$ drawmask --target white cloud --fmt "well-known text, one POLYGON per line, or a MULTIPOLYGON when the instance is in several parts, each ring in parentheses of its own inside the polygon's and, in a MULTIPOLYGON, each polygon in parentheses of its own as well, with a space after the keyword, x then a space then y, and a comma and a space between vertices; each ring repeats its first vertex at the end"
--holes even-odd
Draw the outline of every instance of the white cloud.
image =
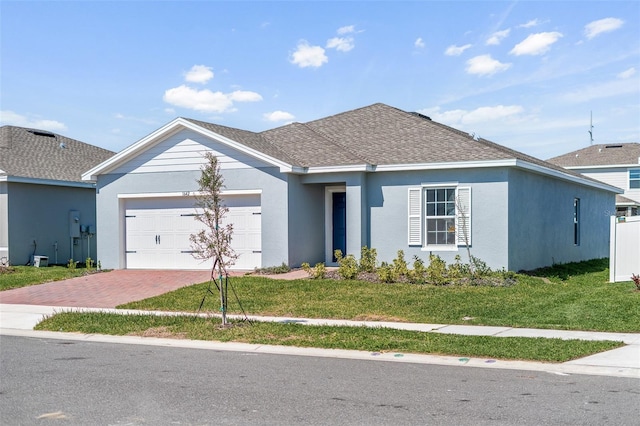
POLYGON ((636 71, 635 67, 632 67, 618 74, 617 75, 618 78, 622 79, 626 79, 632 77, 634 74, 635 76, 636 71))
POLYGON ((610 32, 619 29, 624 24, 623 20, 616 18, 610 18, 612 17, 598 20, 591 22, 584 27, 584 31, 585 35, 589 40, 601 34, 606 32, 610 32))
POLYGON ((261 96, 255 92, 241 91, 235 91, 229 94, 225 94, 219 91, 213 92, 207 89, 201 90, 197 90, 181 84, 181 86, 166 90, 162 100, 168 103, 175 106, 206 112, 224 112, 233 111, 233 102, 253 102, 262 100, 261 96))
POLYGON ((509 53, 517 56, 524 55, 539 55, 545 53, 549 50, 551 45, 555 43, 559 38, 563 37, 563 34, 559 32, 543 32, 541 33, 531 34, 524 40, 516 45, 509 53))
POLYGON ((343 37, 335 37, 327 40, 326 48, 334 48, 339 51, 346 52, 350 51, 355 47, 354 43, 354 39, 351 37, 341 38, 343 37))
POLYGON ((296 117, 292 114, 284 111, 280 111, 279 110, 263 114, 263 117, 267 120, 272 122, 291 121, 296 117))
POLYGON ((342 35, 352 33, 356 32, 355 31, 355 27, 354 25, 350 25, 348 26, 344 26, 338 29, 337 32, 338 35, 342 35))
POLYGON ((204 65, 194 65, 189 71, 185 73, 185 79, 187 82, 200 83, 204 84, 205 83, 214 77, 214 74, 211 67, 208 67, 204 65))
POLYGON ((58 131, 63 131, 67 130, 67 126, 63 123, 55 120, 43 119, 35 117, 28 117, 9 110, 2 110, 0 113, 0 122, 4 125, 11 125, 21 127, 32 128, 40 130, 47 130, 55 132, 58 131))
POLYGON ((297 65, 302 68, 309 67, 319 67, 328 62, 328 58, 325 54, 325 50, 319 46, 310 46, 306 40, 301 40, 298 44, 295 52, 291 55, 290 62, 297 65))
POLYGON ((450 56, 459 56, 466 50, 472 47, 472 45, 470 44, 465 44, 467 45, 460 46, 452 45, 448 47, 445 51, 445 55, 450 56))
POLYGON ((529 21, 524 24, 519 25, 519 27, 524 28, 530 28, 538 25, 541 23, 538 19, 534 19, 529 21))
POLYGON ((417 48, 423 48, 425 47, 425 43, 421 37, 420 37, 415 40, 414 45, 417 48))
POLYGON ((489 54, 477 56, 472 58, 467 61, 467 66, 466 70, 468 74, 487 75, 492 75, 498 72, 502 72, 506 70, 511 67, 511 63, 502 63, 497 60, 493 59, 489 54))
POLYGON ((441 112, 439 107, 424 109, 418 111, 430 117, 434 120, 451 126, 483 123, 495 120, 514 119, 519 120, 525 109, 519 105, 497 105, 491 106, 480 107, 470 111, 461 109, 445 111, 441 112))
POLYGON ((510 32, 510 28, 505 30, 495 32, 486 40, 486 44, 489 45, 499 45, 503 39, 507 37, 510 32))

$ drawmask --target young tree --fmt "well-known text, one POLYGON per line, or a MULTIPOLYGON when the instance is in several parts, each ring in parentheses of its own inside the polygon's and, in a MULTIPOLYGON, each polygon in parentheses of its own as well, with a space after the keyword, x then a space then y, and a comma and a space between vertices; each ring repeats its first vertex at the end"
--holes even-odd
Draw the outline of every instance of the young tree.
POLYGON ((200 209, 196 218, 205 225, 198 233, 190 235, 191 247, 194 251, 193 256, 198 259, 213 261, 211 273, 211 279, 217 286, 220 294, 220 298, 223 326, 227 325, 226 311, 227 307, 227 287, 222 282, 228 278, 228 268, 233 265, 238 257, 231 246, 233 227, 231 223, 224 224, 224 219, 229 210, 223 203, 221 192, 224 186, 224 182, 216 156, 209 152, 205 154, 206 163, 203 165, 201 177, 197 181, 199 185, 199 193, 196 197, 196 206, 200 209))

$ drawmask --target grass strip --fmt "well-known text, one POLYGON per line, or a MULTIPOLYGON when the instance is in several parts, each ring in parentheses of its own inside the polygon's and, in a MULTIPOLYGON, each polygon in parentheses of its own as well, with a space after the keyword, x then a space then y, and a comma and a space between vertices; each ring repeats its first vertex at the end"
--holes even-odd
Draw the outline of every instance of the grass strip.
POLYGON ((39 268, 31 266, 10 266, 12 267, 0 269, 0 291, 40 284, 48 282, 62 280, 82 276, 87 270, 83 268, 70 269, 63 266, 52 266, 39 268))
POLYGON ((37 330, 117 335, 134 335, 228 342, 355 350, 375 352, 392 352, 442 355, 499 359, 513 359, 552 362, 563 362, 623 346, 621 342, 512 337, 465 336, 398 330, 384 328, 312 326, 289 323, 234 323, 233 327, 222 329, 218 318, 204 318, 177 316, 158 316, 138 314, 123 315, 102 313, 63 312, 48 318, 36 326, 37 330))

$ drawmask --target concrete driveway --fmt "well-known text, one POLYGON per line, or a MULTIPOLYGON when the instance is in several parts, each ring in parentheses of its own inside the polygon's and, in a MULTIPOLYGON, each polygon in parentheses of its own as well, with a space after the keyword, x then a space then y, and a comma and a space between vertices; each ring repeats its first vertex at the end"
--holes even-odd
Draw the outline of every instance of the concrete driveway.
POLYGON ((59 281, 9 290, 0 292, 0 304, 42 305, 47 306, 103 308, 111 308, 124 303, 135 301, 162 294, 192 284, 208 281, 210 277, 210 271, 143 270, 142 270, 114 270, 109 272, 105 272, 59 281))

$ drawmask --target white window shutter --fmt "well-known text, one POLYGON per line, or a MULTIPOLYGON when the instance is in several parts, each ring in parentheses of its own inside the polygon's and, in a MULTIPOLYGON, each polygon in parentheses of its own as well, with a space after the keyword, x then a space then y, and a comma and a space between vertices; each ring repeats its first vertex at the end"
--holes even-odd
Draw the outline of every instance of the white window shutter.
POLYGON ((456 221, 457 239, 458 245, 462 246, 471 245, 472 228, 471 227, 472 220, 471 203, 471 187, 458 187, 456 197, 456 221))
POLYGON ((422 245, 422 226, 421 203, 421 196, 422 188, 408 188, 408 245, 422 245))

